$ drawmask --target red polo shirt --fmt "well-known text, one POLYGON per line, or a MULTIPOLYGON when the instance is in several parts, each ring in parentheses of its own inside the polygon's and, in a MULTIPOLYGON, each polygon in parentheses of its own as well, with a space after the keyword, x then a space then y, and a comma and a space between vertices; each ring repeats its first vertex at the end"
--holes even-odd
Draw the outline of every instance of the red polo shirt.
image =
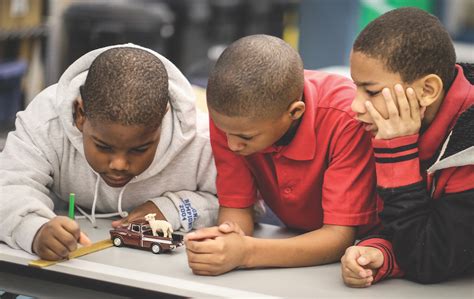
POLYGON ((210 122, 211 141, 217 169, 217 191, 220 205, 233 208, 244 208, 253 205, 260 196, 282 221, 289 227, 308 231, 318 229, 324 224, 355 226, 376 223, 375 176, 373 157, 370 137, 353 117, 350 106, 355 94, 355 87, 351 81, 341 76, 313 71, 305 71, 304 97, 306 109, 293 140, 286 146, 272 146, 261 152, 246 157, 235 154, 228 148, 226 135, 210 122))

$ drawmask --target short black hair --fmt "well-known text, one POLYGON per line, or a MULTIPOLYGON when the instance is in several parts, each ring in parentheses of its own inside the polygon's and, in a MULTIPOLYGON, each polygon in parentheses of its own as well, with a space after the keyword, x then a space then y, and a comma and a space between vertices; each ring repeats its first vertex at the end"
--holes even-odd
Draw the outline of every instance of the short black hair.
POLYGON ((105 51, 96 58, 91 65, 85 82, 81 89, 85 115, 92 120, 107 121, 127 125, 160 126, 169 101, 168 80, 168 75, 165 67, 158 57, 142 49, 127 47, 117 47, 105 51))
POLYGON ((442 79, 444 89, 448 89, 454 78, 456 58, 454 47, 450 36, 439 20, 434 16, 420 9, 411 7, 406 7, 389 11, 371 22, 363 29, 354 42, 353 51, 362 53, 372 58, 381 59, 384 63, 388 71, 399 74, 404 82, 411 83, 427 74, 436 74, 442 79))
POLYGON ((208 106, 217 112, 232 117, 262 118, 267 119, 281 115, 288 107, 290 103, 301 98, 304 84, 304 73, 302 60, 297 51, 281 39, 273 36, 265 35, 252 35, 239 39, 226 48, 216 63, 210 74, 207 89, 207 100, 208 106))

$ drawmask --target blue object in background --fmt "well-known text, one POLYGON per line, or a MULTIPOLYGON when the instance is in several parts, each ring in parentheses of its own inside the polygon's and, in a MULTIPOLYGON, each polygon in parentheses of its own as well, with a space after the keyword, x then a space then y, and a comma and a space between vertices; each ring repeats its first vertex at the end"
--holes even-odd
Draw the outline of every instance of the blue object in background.
POLYGON ((23 61, 16 61, 12 62, 8 62, 0 63, 0 123, 14 123, 16 113, 22 108, 22 103, 21 80, 27 69, 27 64, 23 61))
POLYGON ((350 52, 354 40, 358 29, 359 7, 359 1, 349 0, 302 0, 300 7, 300 32, 299 51, 301 55, 306 69, 315 69, 333 66, 348 65, 350 52))

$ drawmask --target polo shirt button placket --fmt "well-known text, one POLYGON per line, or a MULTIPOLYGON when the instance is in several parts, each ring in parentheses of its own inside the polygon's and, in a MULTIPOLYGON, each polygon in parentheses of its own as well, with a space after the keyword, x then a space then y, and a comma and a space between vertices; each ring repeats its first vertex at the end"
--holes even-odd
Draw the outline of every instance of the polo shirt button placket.
POLYGON ((292 188, 291 187, 287 187, 284 189, 284 193, 288 194, 292 192, 292 188))

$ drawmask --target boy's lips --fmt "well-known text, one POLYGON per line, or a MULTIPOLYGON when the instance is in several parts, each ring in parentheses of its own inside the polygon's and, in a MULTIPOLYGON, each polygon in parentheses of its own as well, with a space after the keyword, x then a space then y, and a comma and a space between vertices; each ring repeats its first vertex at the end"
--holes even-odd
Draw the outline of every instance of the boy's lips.
POLYGON ((364 128, 364 130, 369 131, 373 131, 377 130, 377 128, 375 124, 368 122, 366 122, 358 118, 357 117, 357 121, 361 122, 364 128))
POLYGON ((118 176, 106 175, 105 173, 102 177, 107 184, 113 187, 121 187, 128 183, 133 177, 131 176, 118 176))
POLYGON ((364 130, 368 132, 372 132, 375 133, 378 129, 376 125, 371 123, 363 123, 364 130))

